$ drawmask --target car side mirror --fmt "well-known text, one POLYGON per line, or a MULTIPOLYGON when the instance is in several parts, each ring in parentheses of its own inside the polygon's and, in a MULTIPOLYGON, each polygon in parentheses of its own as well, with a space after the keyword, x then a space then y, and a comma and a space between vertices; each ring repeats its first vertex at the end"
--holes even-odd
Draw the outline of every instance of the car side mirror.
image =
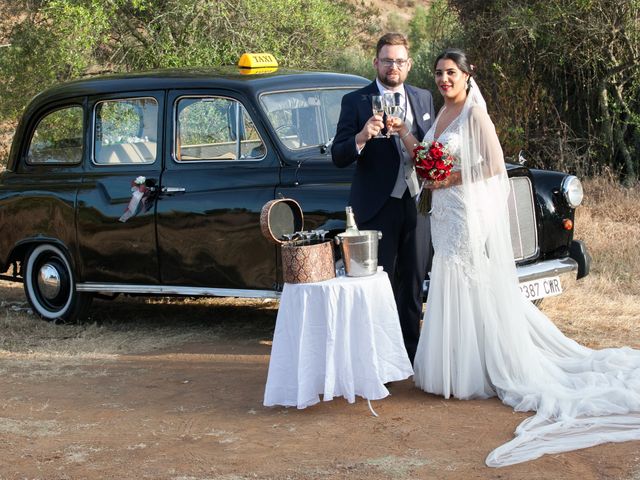
POLYGON ((518 154, 518 164, 522 165, 524 166, 527 161, 527 160, 524 155, 524 151, 522 150, 520 150, 518 154))

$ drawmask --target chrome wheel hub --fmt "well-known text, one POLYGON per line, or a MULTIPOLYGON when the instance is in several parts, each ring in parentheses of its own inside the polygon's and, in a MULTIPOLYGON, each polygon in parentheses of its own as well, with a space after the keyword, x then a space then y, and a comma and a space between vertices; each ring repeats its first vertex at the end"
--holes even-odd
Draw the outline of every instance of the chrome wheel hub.
POLYGON ((39 290, 44 297, 48 299, 54 299, 59 293, 61 289, 61 280, 59 271, 52 265, 46 262, 40 269, 37 280, 39 290))

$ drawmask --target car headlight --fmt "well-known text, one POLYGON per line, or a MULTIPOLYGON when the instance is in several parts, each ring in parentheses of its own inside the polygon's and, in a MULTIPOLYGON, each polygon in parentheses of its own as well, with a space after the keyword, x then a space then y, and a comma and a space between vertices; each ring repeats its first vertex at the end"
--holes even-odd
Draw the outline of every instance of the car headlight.
POLYGON ((579 206, 582 202, 583 198, 583 189, 581 181, 576 177, 572 175, 568 175, 563 181, 561 187, 564 197, 571 208, 575 208, 579 206))

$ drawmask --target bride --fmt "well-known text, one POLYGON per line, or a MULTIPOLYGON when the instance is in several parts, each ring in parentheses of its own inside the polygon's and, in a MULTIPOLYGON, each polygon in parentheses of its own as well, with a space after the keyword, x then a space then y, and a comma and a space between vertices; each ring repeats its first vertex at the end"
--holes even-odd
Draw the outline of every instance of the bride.
MULTIPOLYGON (((512 440, 491 452, 486 460, 487 466, 498 467, 535 459, 544 454, 568 451, 604 443, 640 439, 640 352, 629 348, 591 350, 564 336, 547 317, 520 294, 510 239, 507 203, 509 184, 501 148, 483 98, 472 76, 472 69, 463 51, 451 49, 442 53, 435 62, 435 79, 445 103, 424 140, 441 142, 455 159, 452 173, 446 180, 426 185, 432 192, 431 229, 435 252, 425 316, 414 365, 416 385, 427 392, 460 399, 475 399, 496 396, 516 410, 537 412, 519 425, 512 440)), ((407 149, 412 149, 417 141, 400 120, 391 119, 407 149)))

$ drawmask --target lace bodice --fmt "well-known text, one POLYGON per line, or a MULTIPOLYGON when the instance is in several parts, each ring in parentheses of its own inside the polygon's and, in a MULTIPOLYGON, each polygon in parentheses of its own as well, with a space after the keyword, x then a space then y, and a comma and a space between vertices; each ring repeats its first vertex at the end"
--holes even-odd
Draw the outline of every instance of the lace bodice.
POLYGON ((459 170, 460 166, 461 134, 461 121, 460 117, 456 117, 440 134, 440 136, 436 139, 434 138, 436 125, 437 125, 438 119, 433 123, 431 127, 425 135, 424 140, 425 141, 431 142, 435 140, 443 144, 454 158, 454 163, 453 170, 459 170))
MULTIPOLYGON (((463 189, 460 185, 447 188, 432 190, 431 229, 431 234, 435 255, 441 256, 445 263, 452 263, 462 266, 469 277, 473 276, 471 265, 471 255, 469 237, 466 222, 465 204, 463 196, 463 189)), ((454 158, 453 171, 460 170, 461 134, 461 121, 459 116, 451 122, 441 133, 437 140, 442 143, 454 158)), ((424 140, 429 142, 434 141, 435 128, 437 123, 437 119, 426 134, 424 140)))

